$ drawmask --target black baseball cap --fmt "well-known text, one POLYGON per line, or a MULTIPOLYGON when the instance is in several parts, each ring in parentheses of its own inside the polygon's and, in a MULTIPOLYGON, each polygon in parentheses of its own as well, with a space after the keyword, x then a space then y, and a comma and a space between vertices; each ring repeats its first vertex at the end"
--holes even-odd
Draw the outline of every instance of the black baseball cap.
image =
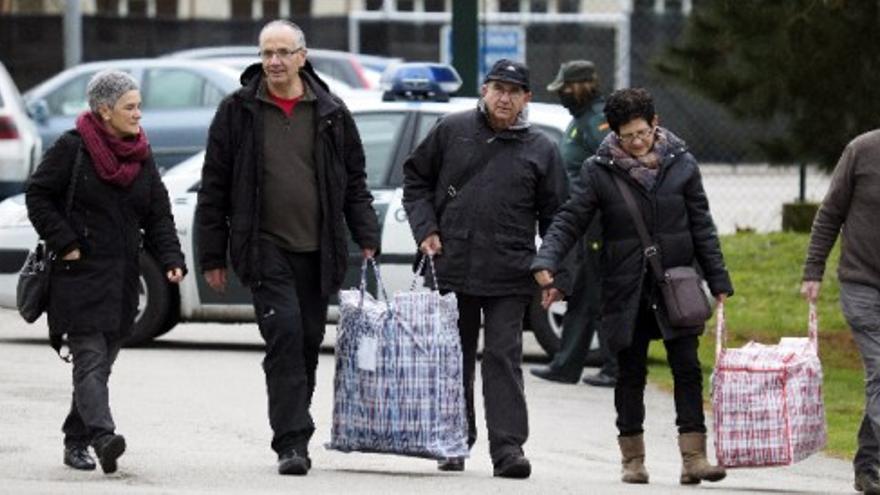
POLYGON ((560 68, 554 80, 547 86, 547 90, 551 92, 555 92, 561 89, 564 84, 572 82, 593 81, 596 79, 596 70, 593 62, 586 60, 573 60, 561 64, 560 68))
POLYGON ((500 59, 495 63, 487 74, 484 82, 495 81, 501 81, 516 84, 522 86, 525 90, 529 91, 529 70, 524 64, 507 59, 500 59))

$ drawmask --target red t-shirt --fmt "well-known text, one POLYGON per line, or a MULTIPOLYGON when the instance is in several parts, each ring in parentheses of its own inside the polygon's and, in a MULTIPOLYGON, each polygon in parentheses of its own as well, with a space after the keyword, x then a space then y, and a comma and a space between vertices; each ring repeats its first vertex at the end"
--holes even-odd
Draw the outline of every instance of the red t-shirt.
POLYGON ((284 112, 287 117, 290 117, 295 106, 301 99, 302 95, 296 97, 291 99, 287 99, 279 97, 269 91, 269 95, 273 102, 281 108, 284 112))

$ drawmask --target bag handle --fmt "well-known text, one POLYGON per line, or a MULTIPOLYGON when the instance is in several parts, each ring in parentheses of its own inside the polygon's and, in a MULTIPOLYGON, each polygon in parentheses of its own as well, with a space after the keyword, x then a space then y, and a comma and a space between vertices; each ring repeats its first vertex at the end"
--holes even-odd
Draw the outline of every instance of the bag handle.
POLYGON ((415 291, 418 278, 423 271, 427 260, 427 264, 430 268, 432 279, 431 290, 438 290, 437 279, 433 255, 422 255, 416 269, 413 274, 413 278, 410 291, 415 291))
POLYGON ((387 306, 390 306, 390 299, 388 298, 386 290, 382 281, 378 264, 374 257, 370 257, 368 258, 364 258, 361 269, 361 276, 359 289, 360 295, 358 309, 360 312, 363 307, 363 302, 366 292, 368 267, 372 267, 374 275, 376 279, 380 294, 384 300, 387 306))
MULTIPOLYGON (((724 313, 724 303, 719 302, 717 306, 716 317, 716 349, 715 353, 716 363, 724 352, 726 345, 727 331, 724 313)), ((810 301, 808 311, 808 338, 810 343, 817 355, 819 351, 818 346, 818 312, 816 303, 810 301)))
POLYGON ((657 283, 662 283, 665 279, 665 273, 662 267, 659 250, 649 234, 643 218, 632 194, 631 189, 623 180, 620 176, 613 172, 612 173, 613 178, 618 189, 623 197, 636 228, 643 247, 643 253, 650 265, 655 277, 657 283))
POLYGON ((818 340, 818 310, 815 302, 811 301, 809 304, 808 323, 808 338, 816 353, 818 355, 819 351, 818 340))
POLYGON ((727 339, 726 325, 724 309, 724 303, 720 301, 717 305, 716 314, 716 337, 715 360, 716 364, 717 364, 726 347, 726 337, 727 339))

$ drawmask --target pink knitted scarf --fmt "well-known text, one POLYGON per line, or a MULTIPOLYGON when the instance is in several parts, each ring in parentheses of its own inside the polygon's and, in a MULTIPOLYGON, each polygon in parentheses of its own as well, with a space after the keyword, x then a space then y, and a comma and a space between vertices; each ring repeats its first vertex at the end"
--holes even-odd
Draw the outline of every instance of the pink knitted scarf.
POLYGON ((106 182, 123 187, 129 186, 140 172, 143 161, 149 157, 150 153, 149 143, 143 129, 132 139, 122 139, 112 134, 97 118, 94 113, 87 111, 79 115, 76 121, 76 126, 94 163, 95 169, 99 177, 106 182))

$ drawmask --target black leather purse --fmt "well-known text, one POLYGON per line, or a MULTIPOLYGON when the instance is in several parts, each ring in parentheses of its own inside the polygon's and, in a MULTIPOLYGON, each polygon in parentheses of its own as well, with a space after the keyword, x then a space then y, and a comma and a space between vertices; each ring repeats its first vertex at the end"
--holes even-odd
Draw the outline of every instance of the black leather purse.
MULTIPOLYGON (((51 267, 55 258, 55 253, 49 250, 42 238, 35 248, 28 255, 19 275, 16 291, 16 300, 19 313, 26 322, 33 323, 46 311, 49 301, 51 267)), ((65 218, 69 217, 72 209, 76 180, 81 164, 80 152, 75 160, 71 177, 67 192, 65 212, 65 218)))
POLYGON ((614 180, 626 203, 641 240, 645 255, 660 289, 669 322, 672 327, 692 327, 703 326, 712 314, 711 305, 703 288, 703 279, 693 266, 679 266, 663 269, 659 258, 660 254, 657 246, 653 243, 641 214, 636 204, 629 186, 615 173, 614 180))

